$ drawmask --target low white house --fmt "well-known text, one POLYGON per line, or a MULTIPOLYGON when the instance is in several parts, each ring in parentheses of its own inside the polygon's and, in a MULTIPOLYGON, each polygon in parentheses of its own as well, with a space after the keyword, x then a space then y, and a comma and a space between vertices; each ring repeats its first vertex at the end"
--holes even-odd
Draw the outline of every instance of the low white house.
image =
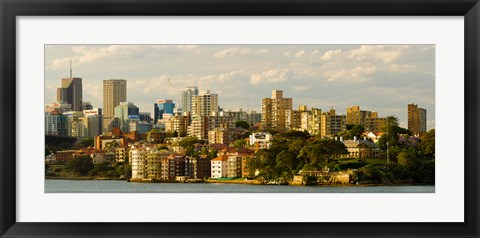
POLYGON ((211 160, 211 178, 217 179, 219 178, 226 177, 227 175, 228 160, 228 156, 226 155, 223 155, 211 160))
POLYGON ((261 149, 267 149, 271 146, 270 145, 273 135, 267 132, 258 132, 251 134, 249 137, 249 142, 250 146, 254 146, 256 150, 261 149))

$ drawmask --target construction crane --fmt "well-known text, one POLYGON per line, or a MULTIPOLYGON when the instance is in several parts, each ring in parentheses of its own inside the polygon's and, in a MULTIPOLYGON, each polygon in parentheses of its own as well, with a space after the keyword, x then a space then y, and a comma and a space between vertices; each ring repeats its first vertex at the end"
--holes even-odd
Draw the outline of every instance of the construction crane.
MULTIPOLYGON (((179 100, 178 95, 175 93, 174 92, 176 102, 175 106, 177 109, 181 108, 179 104, 180 103, 179 100)), ((170 89, 174 91, 175 92, 176 92, 175 88, 174 88, 172 83, 170 79, 171 78, 167 78, 167 80, 169 84, 170 89)))

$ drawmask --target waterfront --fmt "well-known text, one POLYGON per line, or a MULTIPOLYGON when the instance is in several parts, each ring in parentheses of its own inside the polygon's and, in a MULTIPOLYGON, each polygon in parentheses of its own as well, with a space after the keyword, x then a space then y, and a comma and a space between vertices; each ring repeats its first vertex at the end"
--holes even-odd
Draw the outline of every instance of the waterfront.
POLYGON ((105 180, 55 180, 45 179, 45 193, 435 193, 435 186, 429 185, 407 186, 277 186, 257 185, 235 184, 203 183, 130 183, 125 181, 105 180))

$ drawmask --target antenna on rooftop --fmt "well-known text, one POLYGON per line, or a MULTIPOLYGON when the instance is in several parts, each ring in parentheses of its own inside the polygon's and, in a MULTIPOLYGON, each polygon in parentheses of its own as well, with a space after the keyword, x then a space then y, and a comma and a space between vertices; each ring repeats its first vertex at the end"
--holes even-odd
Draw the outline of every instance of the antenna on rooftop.
POLYGON ((70 58, 70 78, 72 78, 72 62, 70 58))

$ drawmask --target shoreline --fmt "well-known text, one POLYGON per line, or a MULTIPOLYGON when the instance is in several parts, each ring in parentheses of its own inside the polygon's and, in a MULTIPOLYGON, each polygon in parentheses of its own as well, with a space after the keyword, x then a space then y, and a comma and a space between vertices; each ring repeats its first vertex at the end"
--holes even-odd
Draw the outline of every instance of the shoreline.
MULTIPOLYGON (((271 186, 301 186, 338 187, 368 187, 391 186, 435 186, 435 184, 421 183, 390 183, 386 184, 370 183, 349 184, 327 184, 305 185, 292 184, 284 185, 269 185, 265 184, 258 180, 218 180, 208 179, 201 182, 196 183, 209 183, 232 184, 260 185, 271 186)), ((123 181, 127 182, 127 180, 122 178, 94 177, 57 177, 45 176, 45 180, 69 180, 73 181, 78 180, 84 180, 82 181, 90 180, 105 181, 109 180, 116 181, 123 181)), ((143 181, 144 182, 135 181, 134 183, 175 183, 179 184, 184 183, 190 183, 188 182, 165 182, 143 181)))

